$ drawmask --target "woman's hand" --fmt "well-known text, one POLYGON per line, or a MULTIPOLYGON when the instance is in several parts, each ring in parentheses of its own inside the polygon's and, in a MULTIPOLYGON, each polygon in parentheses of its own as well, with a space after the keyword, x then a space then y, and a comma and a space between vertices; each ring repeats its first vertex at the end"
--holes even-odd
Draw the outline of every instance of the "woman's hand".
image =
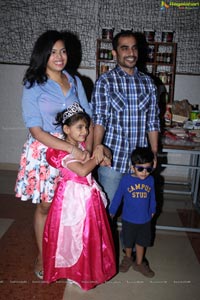
POLYGON ((91 155, 89 151, 87 150, 84 151, 85 157, 84 162, 88 161, 91 157, 91 155))
POLYGON ((74 146, 71 152, 71 154, 75 159, 83 161, 88 160, 90 156, 90 153, 87 151, 83 151, 80 149, 74 146))

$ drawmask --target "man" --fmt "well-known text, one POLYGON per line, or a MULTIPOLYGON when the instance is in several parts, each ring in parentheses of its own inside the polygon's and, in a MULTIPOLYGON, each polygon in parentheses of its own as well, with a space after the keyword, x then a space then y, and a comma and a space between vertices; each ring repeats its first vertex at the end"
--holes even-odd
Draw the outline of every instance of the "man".
POLYGON ((136 66, 138 59, 138 51, 137 34, 130 31, 122 31, 115 36, 112 43, 113 47, 112 54, 117 63, 116 67, 112 70, 101 75, 95 84, 92 96, 92 101, 94 129, 94 147, 99 144, 103 144, 111 150, 113 157, 111 168, 104 166, 100 166, 98 170, 98 178, 108 197, 111 203, 121 178, 123 174, 129 172, 130 164, 130 153, 137 147, 145 147, 150 144, 152 152, 154 153, 154 166, 156 166, 156 158, 158 147, 158 133, 160 129, 159 118, 159 110, 156 95, 157 91, 152 79, 143 73, 139 72, 136 66))

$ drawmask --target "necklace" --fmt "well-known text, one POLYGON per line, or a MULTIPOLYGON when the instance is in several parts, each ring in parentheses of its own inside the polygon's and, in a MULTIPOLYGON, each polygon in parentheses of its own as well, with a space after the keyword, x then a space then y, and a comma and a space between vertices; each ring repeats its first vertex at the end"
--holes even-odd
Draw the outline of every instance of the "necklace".
POLYGON ((55 79, 53 80, 62 86, 64 86, 64 81, 65 79, 62 75, 61 77, 61 81, 59 80, 55 80, 55 79))
POLYGON ((62 74, 60 78, 60 80, 57 80, 50 76, 49 77, 49 78, 57 83, 62 86, 68 85, 68 80, 66 76, 62 74))
POLYGON ((54 80, 56 82, 60 85, 63 86, 64 85, 63 82, 58 81, 54 80))

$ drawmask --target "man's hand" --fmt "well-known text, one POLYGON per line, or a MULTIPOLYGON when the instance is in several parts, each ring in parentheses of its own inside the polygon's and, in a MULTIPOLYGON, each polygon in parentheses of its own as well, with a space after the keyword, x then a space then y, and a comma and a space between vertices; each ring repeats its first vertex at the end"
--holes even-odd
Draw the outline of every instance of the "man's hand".
POLYGON ((154 154, 153 167, 155 170, 157 166, 157 154, 154 154))
POLYGON ((95 158, 97 166, 99 164, 103 166, 110 166, 111 164, 112 155, 110 150, 106 147, 103 145, 97 145, 93 152, 92 158, 95 158))

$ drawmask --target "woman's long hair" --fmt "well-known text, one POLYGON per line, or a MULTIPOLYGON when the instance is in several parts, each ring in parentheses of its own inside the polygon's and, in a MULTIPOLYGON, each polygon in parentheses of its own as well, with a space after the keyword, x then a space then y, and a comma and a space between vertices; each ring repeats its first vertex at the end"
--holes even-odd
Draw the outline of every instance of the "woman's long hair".
POLYGON ((55 30, 48 30, 39 37, 36 42, 34 46, 30 60, 30 63, 28 68, 24 76, 23 81, 24 86, 28 83, 28 88, 31 88, 35 83, 42 84, 47 81, 46 69, 47 63, 51 54, 52 49, 54 44, 59 40, 63 40, 65 42, 64 38, 61 32, 59 32, 55 30))

